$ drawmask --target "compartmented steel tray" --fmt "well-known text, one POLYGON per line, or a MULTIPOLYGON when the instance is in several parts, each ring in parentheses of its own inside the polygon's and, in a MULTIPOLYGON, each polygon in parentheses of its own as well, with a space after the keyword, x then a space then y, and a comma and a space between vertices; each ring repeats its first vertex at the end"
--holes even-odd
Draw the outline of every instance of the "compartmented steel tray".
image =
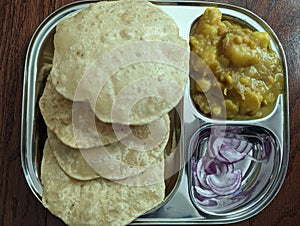
MULTIPOLYGON (((136 219, 132 224, 172 224, 224 224, 241 221, 256 215, 270 203, 278 192, 284 180, 287 171, 289 151, 289 113, 288 80, 287 65, 283 49, 277 37, 270 27, 260 18, 246 9, 230 5, 196 1, 151 1, 172 17, 178 25, 182 37, 188 41, 191 28, 196 19, 201 16, 207 7, 217 7, 225 15, 239 20, 256 30, 267 32, 271 38, 271 45, 278 55, 283 69, 284 79, 284 92, 279 96, 274 109, 267 117, 259 119, 239 121, 235 120, 214 120, 201 115, 196 109, 190 96, 189 84, 188 83, 184 97, 176 109, 179 115, 174 114, 172 122, 178 144, 176 162, 178 171, 168 182, 166 200, 160 207, 136 219), (242 192, 239 201, 226 210, 202 207, 196 201, 193 189, 192 161, 200 156, 202 152, 194 152, 195 142, 201 142, 197 145, 207 145, 207 138, 210 134, 211 128, 224 126, 228 128, 238 128, 243 136, 255 136, 254 141, 258 148, 263 150, 264 145, 270 145, 271 155, 266 163, 254 163, 250 160, 239 166, 244 170, 242 181, 242 192), (260 142, 267 134, 272 140, 267 144, 260 142)), ((94 1, 81 1, 64 6, 53 13, 43 21, 34 34, 28 48, 25 65, 23 95, 21 139, 21 155, 23 171, 29 186, 35 196, 41 201, 42 193, 42 188, 39 178, 39 170, 44 142, 46 138, 46 129, 38 108, 38 100, 41 95, 48 69, 44 65, 51 64, 53 51, 53 37, 57 23, 66 17, 85 8, 94 1)))

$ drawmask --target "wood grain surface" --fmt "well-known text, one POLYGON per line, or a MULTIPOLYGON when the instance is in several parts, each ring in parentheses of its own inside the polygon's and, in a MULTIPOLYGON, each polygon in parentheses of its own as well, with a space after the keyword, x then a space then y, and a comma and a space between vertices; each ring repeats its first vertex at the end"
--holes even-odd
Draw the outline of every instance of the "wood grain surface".
MULTIPOLYGON (((35 0, 0 0, 0 7, 0 94, 0 220, 0 226, 40 226, 47 225, 54 226, 65 225, 55 217, 40 204, 31 192, 25 180, 21 166, 20 153, 20 138, 21 116, 22 93, 24 62, 26 51, 31 37, 37 27, 47 15, 72 0, 49 0, 45 1, 35 0)), ((290 136, 291 140, 288 172, 282 188, 270 205, 256 216, 234 225, 239 226, 253 225, 257 226, 264 225, 270 226, 275 225, 300 225, 300 119, 300 77, 299 70, 300 66, 299 59, 300 25, 299 21, 300 15, 300 0, 219 0, 216 2, 223 2, 244 7, 252 11, 265 20, 277 34, 286 52, 289 70, 290 108, 290 136)))

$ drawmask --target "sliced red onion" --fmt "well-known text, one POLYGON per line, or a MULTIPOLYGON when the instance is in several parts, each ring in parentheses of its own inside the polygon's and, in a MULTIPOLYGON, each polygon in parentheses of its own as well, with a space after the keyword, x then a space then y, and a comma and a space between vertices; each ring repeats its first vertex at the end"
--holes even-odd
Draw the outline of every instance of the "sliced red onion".
POLYGON ((219 155, 219 148, 222 144, 223 143, 223 139, 219 138, 215 136, 211 136, 209 137, 208 146, 208 155, 215 158, 217 157, 222 162, 226 162, 226 159, 224 159, 220 156, 219 155))
POLYGON ((192 171, 195 172, 196 172, 197 166, 197 161, 195 157, 192 157, 191 161, 192 163, 192 171))
POLYGON ((214 199, 216 198, 211 198, 213 199, 207 199, 202 201, 201 204, 205 206, 217 206, 218 205, 218 201, 216 200, 214 199))
POLYGON ((217 194, 215 193, 211 190, 206 189, 202 189, 202 188, 198 186, 194 186, 195 190, 201 197, 206 198, 212 198, 217 197, 217 194))
POLYGON ((218 204, 218 198, 216 197, 210 198, 206 198, 198 194, 195 190, 194 188, 194 197, 196 198, 197 202, 204 206, 217 206, 218 204))
POLYGON ((234 170, 234 165, 232 164, 224 164, 224 168, 226 168, 221 172, 228 173, 233 173, 235 169, 234 170))
POLYGON ((237 170, 232 173, 221 174, 217 175, 215 174, 207 175, 207 183, 215 194, 222 196, 230 195, 234 193, 239 189, 241 185, 242 175, 241 170, 237 170))
POLYGON ((200 159, 199 159, 196 170, 197 171, 193 173, 195 180, 194 185, 200 187, 204 189, 211 190, 211 188, 207 183, 207 177, 210 175, 220 175, 231 174, 234 172, 234 168, 232 164, 224 164, 221 162, 215 160, 217 159, 213 159, 208 157, 204 157, 200 159))
POLYGON ((235 163, 244 159, 248 153, 252 150, 253 146, 253 144, 245 140, 238 139, 236 138, 226 138, 221 137, 211 136, 209 140, 208 150, 211 156, 215 157, 220 161, 224 163, 235 163))
MULTIPOLYGON (((246 136, 239 135, 242 131, 241 127, 224 127, 216 127, 211 129, 209 138, 207 144, 206 156, 204 156, 198 160, 194 159, 192 168, 193 172, 193 189, 195 198, 202 205, 208 205, 210 206, 219 205, 223 206, 234 201, 233 197, 240 196, 241 192, 242 176, 242 171, 234 169, 235 164, 245 159, 258 162, 268 161, 273 148, 272 142, 275 141, 270 137, 264 137, 261 141, 264 150, 261 156, 256 157, 252 156, 251 152, 259 151, 253 142, 253 138, 251 134, 246 136)), ((199 142, 196 147, 199 148, 199 142)))
POLYGON ((235 152, 223 151, 225 152, 220 152, 220 154, 221 155, 217 156, 217 159, 221 162, 225 164, 233 164, 238 162, 244 159, 245 159, 246 155, 238 153, 238 154, 235 152))
POLYGON ((193 179, 193 185, 198 186, 200 186, 200 183, 198 177, 196 173, 196 172, 197 171, 193 172, 193 177, 194 181, 193 179))
POLYGON ((221 145, 220 150, 219 148, 218 156, 216 156, 221 162, 226 163, 235 163, 244 159, 247 154, 248 153, 241 153, 237 151, 237 150, 232 147, 228 145, 221 145))
POLYGON ((213 163, 214 159, 207 157, 202 157, 198 162, 196 171, 196 175, 200 186, 206 189, 210 189, 206 182, 206 176, 207 172, 206 169, 209 168, 210 164, 213 163))
POLYGON ((249 141, 241 140, 240 141, 240 142, 238 146, 234 147, 238 152, 247 154, 251 151, 253 147, 253 143, 247 142, 249 141))
POLYGON ((232 194, 240 188, 242 175, 241 171, 239 170, 234 171, 233 165, 223 164, 219 162, 215 162, 216 160, 209 158, 205 157, 200 159, 198 163, 196 172, 193 171, 195 192, 203 199, 211 198, 213 197, 224 196, 232 194), (210 167, 210 165, 215 165, 216 169, 215 173, 207 173, 204 167, 210 167))

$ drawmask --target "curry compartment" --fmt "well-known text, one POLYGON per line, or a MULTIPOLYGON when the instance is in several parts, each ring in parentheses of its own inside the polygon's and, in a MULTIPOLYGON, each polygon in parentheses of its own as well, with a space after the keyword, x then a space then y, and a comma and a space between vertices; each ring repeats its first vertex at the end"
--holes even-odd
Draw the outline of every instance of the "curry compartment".
MULTIPOLYGON (((229 119, 225 117, 212 117, 200 111, 192 96, 198 80, 193 78, 194 65, 191 58, 191 71, 183 99, 169 114, 171 123, 170 137, 168 147, 175 151, 169 154, 168 162, 165 169, 166 179, 165 199, 160 205, 141 216, 130 224, 135 225, 150 225, 161 224, 165 225, 184 224, 226 224, 245 220, 259 213, 271 202, 279 190, 284 180, 288 164, 289 146, 288 77, 286 60, 281 44, 273 31, 266 23, 253 13, 243 8, 225 4, 194 1, 167 1, 157 0, 152 2, 172 17, 178 26, 180 35, 191 44, 190 37, 197 29, 197 23, 207 8, 218 8, 223 14, 222 20, 227 20, 253 30, 266 32, 270 38, 270 47, 275 51, 282 69, 283 78, 282 83, 282 92, 275 101, 274 108, 269 108, 263 117, 254 117, 229 119), (256 146, 256 151, 250 152, 256 157, 261 157, 257 150, 263 151, 264 143, 261 139, 267 135, 273 139, 270 145, 272 150, 267 164, 249 161, 238 166, 237 169, 243 169, 241 188, 244 193, 237 197, 238 201, 229 203, 221 208, 217 208, 203 205, 197 201, 197 195, 193 189, 194 183, 192 168, 193 168, 193 161, 202 159, 212 128, 223 126, 240 130, 240 136, 252 141, 256 146), (261 180, 264 176, 269 179, 265 181, 261 180), (195 146, 197 142, 199 144, 196 151, 195 146), (259 181, 263 183, 255 183, 259 181)), ((79 1, 64 6, 53 13, 38 27, 31 40, 26 57, 24 72, 22 117, 21 138, 21 158, 24 174, 28 184, 34 195, 41 201, 43 190, 40 180, 40 169, 43 149, 47 135, 47 129, 37 103, 44 89, 46 77, 50 72, 54 48, 53 41, 56 25, 65 18, 85 8, 90 4, 98 1, 79 1)), ((198 85, 205 89, 210 86, 209 82, 203 80, 198 85)))
POLYGON ((193 22, 190 32, 190 39, 189 41, 191 50, 190 71, 190 100, 191 104, 199 118, 206 120, 210 119, 215 120, 231 120, 235 121, 264 120, 271 116, 279 106, 279 100, 285 92, 286 83, 285 78, 287 77, 286 70, 285 59, 282 53, 281 46, 273 32, 269 29, 258 24, 251 23, 247 17, 240 18, 231 13, 226 14, 217 9, 208 9, 193 22))

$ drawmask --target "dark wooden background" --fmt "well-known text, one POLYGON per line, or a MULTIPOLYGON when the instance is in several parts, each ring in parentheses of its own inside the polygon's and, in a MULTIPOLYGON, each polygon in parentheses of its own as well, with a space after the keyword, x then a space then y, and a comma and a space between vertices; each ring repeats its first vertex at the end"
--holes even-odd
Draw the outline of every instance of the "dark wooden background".
MULTIPOLYGON (((53 226, 64 225, 61 221, 52 215, 39 203, 30 190, 23 175, 20 158, 20 136, 21 108, 23 77, 24 61, 27 47, 33 33, 39 24, 44 18, 56 9, 73 0, 0 0, 0 76, 0 197, 0 226, 39 226, 48 225, 53 226)), ((247 8, 263 18, 274 29, 282 43, 287 55, 289 70, 290 108, 290 131, 291 139, 289 164, 287 176, 279 193, 271 204, 259 214, 252 218, 236 224, 238 226, 259 225, 300 225, 300 119, 300 81, 299 66, 300 19, 300 0, 219 0, 217 1, 233 4, 247 8)))

